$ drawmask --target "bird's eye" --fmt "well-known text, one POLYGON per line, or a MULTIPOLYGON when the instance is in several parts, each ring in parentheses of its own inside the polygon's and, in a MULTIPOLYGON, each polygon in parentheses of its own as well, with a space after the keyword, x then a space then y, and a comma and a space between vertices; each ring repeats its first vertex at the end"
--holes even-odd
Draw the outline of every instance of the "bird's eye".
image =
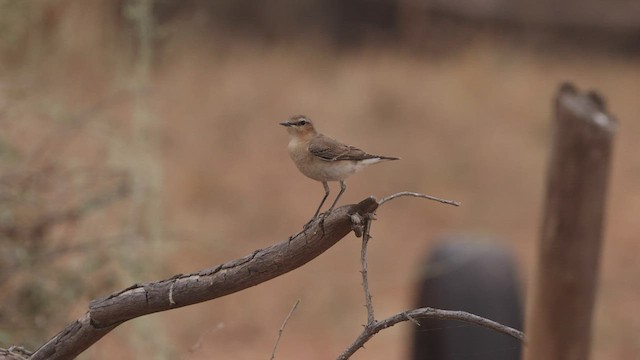
POLYGON ((302 126, 307 124, 307 121, 303 119, 302 121, 301 119, 298 123, 298 125, 302 126))

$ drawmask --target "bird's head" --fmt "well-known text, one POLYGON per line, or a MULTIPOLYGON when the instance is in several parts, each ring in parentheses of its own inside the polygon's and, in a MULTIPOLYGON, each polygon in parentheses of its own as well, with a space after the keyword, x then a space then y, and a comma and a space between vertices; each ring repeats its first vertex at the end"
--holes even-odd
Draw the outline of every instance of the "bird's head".
POLYGON ((286 121, 279 123, 281 125, 286 127, 289 134, 293 136, 299 137, 312 136, 316 134, 316 130, 315 129, 312 121, 307 117, 303 115, 293 115, 286 121))

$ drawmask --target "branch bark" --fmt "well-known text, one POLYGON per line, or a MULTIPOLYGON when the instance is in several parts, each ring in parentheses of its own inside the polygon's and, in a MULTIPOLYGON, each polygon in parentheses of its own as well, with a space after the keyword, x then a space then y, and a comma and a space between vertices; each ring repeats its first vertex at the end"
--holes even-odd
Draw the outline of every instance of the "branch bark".
POLYGON ((35 360, 46 359, 50 360, 74 358, 123 322, 145 315, 203 302, 227 295, 259 284, 274 278, 301 266, 318 256, 335 244, 353 229, 352 216, 370 217, 378 206, 376 199, 369 197, 357 204, 345 205, 314 221, 308 228, 284 241, 261 250, 257 250, 247 256, 214 267, 190 274, 181 274, 165 280, 155 282, 136 284, 104 298, 94 300, 90 303, 88 312, 71 324, 34 352, 30 359, 35 360))

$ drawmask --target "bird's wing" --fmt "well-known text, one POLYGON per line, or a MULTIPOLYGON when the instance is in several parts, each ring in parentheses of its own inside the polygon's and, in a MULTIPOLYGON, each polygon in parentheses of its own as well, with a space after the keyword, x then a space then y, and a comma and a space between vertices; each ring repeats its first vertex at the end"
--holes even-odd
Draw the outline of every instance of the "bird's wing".
POLYGON ((379 156, 369 154, 355 147, 346 145, 324 135, 319 135, 311 140, 308 148, 311 153, 322 160, 332 162, 330 161, 347 160, 361 160, 375 158, 379 156))

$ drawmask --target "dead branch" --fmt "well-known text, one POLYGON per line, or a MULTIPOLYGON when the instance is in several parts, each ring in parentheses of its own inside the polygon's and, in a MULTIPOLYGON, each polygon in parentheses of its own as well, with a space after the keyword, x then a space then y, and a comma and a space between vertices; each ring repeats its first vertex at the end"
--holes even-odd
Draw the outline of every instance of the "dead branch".
POLYGON ((328 249, 349 233, 352 229, 352 215, 365 217, 374 212, 378 205, 376 199, 369 197, 357 204, 346 205, 334 210, 323 218, 322 225, 319 218, 305 230, 282 242, 254 252, 247 256, 214 267, 190 274, 181 274, 165 280, 155 282, 136 284, 102 299, 93 300, 90 304, 88 312, 70 325, 34 352, 30 360, 46 359, 50 360, 74 358, 123 322, 148 314, 165 311, 214 299, 260 284, 301 266, 313 259, 328 249))
POLYGON ((293 306, 286 317, 281 326, 278 332, 278 335, 274 345, 270 359, 271 360, 275 359, 275 355, 277 348, 279 342, 285 327, 287 324, 293 313, 296 309, 300 303, 300 299, 298 299, 293 306))
MULTIPOLYGON (((365 221, 362 234, 361 265, 362 282, 367 312, 367 322, 362 332, 358 337, 343 353, 338 356, 337 360, 346 360, 365 344, 369 339, 382 330, 404 321, 409 321, 418 326, 420 325, 416 319, 430 318, 444 320, 454 320, 466 322, 489 328, 503 333, 524 341, 524 334, 517 330, 485 318, 462 311, 454 311, 429 308, 422 308, 401 312, 381 321, 375 320, 373 304, 368 282, 367 259, 366 260, 368 242, 371 238, 370 234, 371 228, 371 222, 375 216, 368 216, 363 219, 365 221)), ((442 199, 428 195, 408 191, 394 194, 384 198, 378 202, 379 206, 398 197, 409 196, 433 200, 449 205, 460 206, 459 202, 442 199)))
POLYGON ((524 341, 525 338, 523 333, 517 330, 485 318, 462 311, 456 311, 427 308, 421 308, 397 313, 381 321, 375 321, 371 324, 367 326, 355 341, 336 359, 341 360, 346 360, 352 355, 376 334, 382 330, 395 325, 401 322, 408 321, 414 322, 418 319, 424 319, 428 318, 432 319, 461 321, 488 328, 524 341))
MULTIPOLYGON (((368 314, 368 323, 362 333, 351 346, 340 355, 339 359, 347 359, 379 331, 403 321, 411 321, 415 323, 415 319, 430 318, 464 321, 496 330, 520 339, 525 338, 521 332, 481 317, 464 312, 424 308, 401 312, 381 321, 375 321, 368 284, 366 260, 366 245, 370 238, 371 221, 379 204, 400 196, 416 196, 415 193, 397 193, 381 203, 371 196, 356 204, 345 205, 314 221, 299 233, 282 242, 254 252, 247 256, 214 267, 190 274, 181 274, 165 280, 134 285, 104 298, 94 300, 90 303, 88 311, 39 348, 28 358, 32 360, 49 359, 72 359, 119 325, 127 321, 144 315, 199 303, 234 293, 272 279, 305 264, 328 249, 353 230, 357 236, 363 236, 363 249, 361 253, 363 282, 368 314)), ((0 348, 0 360, 20 359, 0 348)), ((295 309, 295 305, 280 329, 279 338, 291 314, 295 309)), ((418 193, 416 197, 433 198, 418 193)))
POLYGON ((365 221, 364 232, 362 237, 361 258, 361 266, 362 284, 364 292, 365 297, 365 301, 367 312, 367 327, 375 322, 374 310, 372 300, 372 296, 369 289, 368 281, 367 258, 367 248, 368 242, 371 238, 370 233, 371 223, 372 219, 366 219, 365 221))
POLYGON ((417 192, 403 191, 404 192, 399 192, 383 198, 377 204, 382 205, 387 202, 396 198, 406 196, 414 197, 423 198, 454 206, 460 206, 461 204, 460 202, 451 200, 444 199, 429 195, 418 193, 417 192))

